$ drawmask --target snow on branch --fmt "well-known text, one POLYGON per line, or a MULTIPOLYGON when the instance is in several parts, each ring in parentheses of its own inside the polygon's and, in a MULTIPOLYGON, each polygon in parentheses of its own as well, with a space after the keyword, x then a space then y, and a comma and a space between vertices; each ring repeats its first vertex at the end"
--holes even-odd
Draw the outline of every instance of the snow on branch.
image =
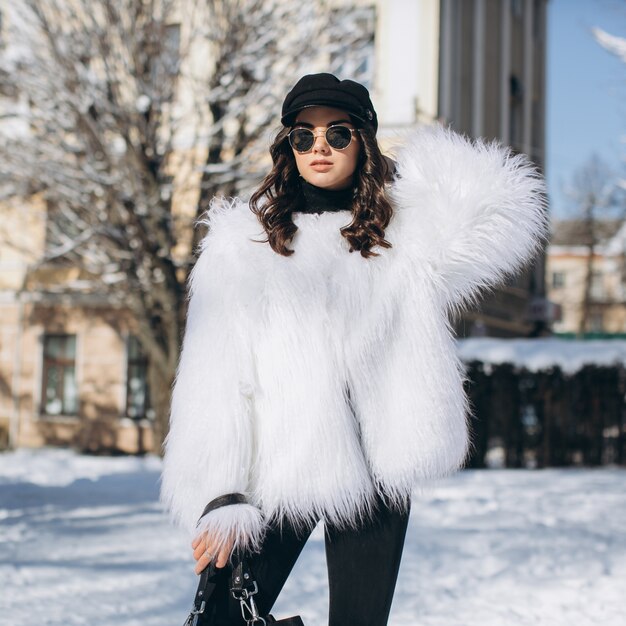
POLYGON ((213 195, 246 195, 267 170, 270 137, 279 127, 280 104, 286 92, 302 74, 343 67, 344 71, 368 66, 362 50, 373 51, 373 13, 334 12, 334 0, 307 3, 291 0, 16 0, 3 6, 3 46, 0 50, 0 200, 25 201, 37 193, 47 208, 45 251, 34 269, 44 265, 75 267, 73 283, 37 284, 39 290, 71 293, 90 291, 110 302, 129 308, 138 322, 140 338, 152 361, 165 372, 174 372, 185 314, 185 289, 201 233, 192 227, 213 195))
POLYGON ((596 40, 601 46, 621 60, 624 63, 626 63, 626 38, 619 37, 608 33, 598 27, 593 27, 592 30, 593 35, 596 40))

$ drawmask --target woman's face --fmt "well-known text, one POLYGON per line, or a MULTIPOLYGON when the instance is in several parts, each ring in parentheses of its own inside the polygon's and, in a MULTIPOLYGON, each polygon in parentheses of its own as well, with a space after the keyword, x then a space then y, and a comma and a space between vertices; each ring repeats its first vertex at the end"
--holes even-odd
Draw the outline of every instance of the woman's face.
POLYGON ((347 112, 340 109, 323 106, 315 106, 303 109, 297 115, 293 128, 302 127, 311 129, 316 136, 312 148, 303 154, 293 150, 297 167, 300 174, 307 182, 321 188, 337 190, 346 188, 352 185, 360 149, 360 141, 357 133, 352 133, 352 141, 348 147, 341 150, 333 149, 327 142, 324 134, 328 126, 340 124, 350 128, 354 127, 347 112))

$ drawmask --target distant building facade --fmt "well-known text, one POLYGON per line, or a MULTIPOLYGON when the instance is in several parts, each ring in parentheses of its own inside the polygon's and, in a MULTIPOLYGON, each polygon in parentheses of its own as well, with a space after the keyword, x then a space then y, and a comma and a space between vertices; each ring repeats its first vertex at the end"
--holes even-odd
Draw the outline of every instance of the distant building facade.
MULTIPOLYGON (((439 98, 438 115, 442 121, 451 123, 453 128, 470 136, 498 139, 518 152, 524 152, 542 171, 545 163, 545 130, 547 19, 547 0, 442 0, 440 4, 440 29, 439 98)), ((549 330, 551 308, 546 297, 545 274, 545 255, 540 255, 532 266, 482 301, 479 311, 467 313, 457 326, 459 336, 483 335, 504 337, 543 334, 549 330)))
MULTIPOLYGON (((364 78, 371 91, 381 124, 379 138, 383 148, 393 148, 409 130, 419 124, 439 121, 468 136, 499 140, 516 151, 526 153, 542 171, 545 163, 545 113, 546 91, 547 0, 387 0, 368 5, 375 14, 374 61, 367 66, 372 72, 364 78)), ((455 325, 458 336, 484 335, 505 337, 543 334, 548 333, 553 309, 546 297, 545 257, 542 253, 526 271, 485 297, 477 310, 468 311, 455 325)))
MULTIPOLYGON (((72 267, 41 268, 32 273, 46 246, 47 206, 35 197, 27 207, 18 202, 1 207, 3 227, 10 235, 12 246, 0 249, 0 445, 27 446, 74 444, 95 451, 143 451, 153 449, 148 364, 138 344, 134 320, 124 310, 112 309, 106 299, 92 294, 70 298, 55 291, 55 284, 80 277, 72 267)), ((497 138, 528 154, 542 168, 544 163, 546 0, 336 0, 336 11, 347 12, 372 32, 356 56, 338 49, 328 57, 328 64, 312 71, 330 70, 368 85, 380 119, 379 137, 383 149, 392 148, 416 125, 441 121, 470 136, 497 138)), ((468 312, 457 324, 458 335, 528 336, 545 322, 544 262, 540 258, 534 267, 485 298, 479 310, 468 312)), ((0 112, 25 106, 19 93, 0 94, 0 112)))
POLYGON ((590 238, 590 226, 581 219, 555 221, 553 227, 553 236, 548 247, 546 273, 549 299, 558 306, 558 315, 552 328, 556 334, 605 337, 615 336, 626 337, 626 224, 621 220, 609 220, 595 221, 593 225, 594 239, 590 238))

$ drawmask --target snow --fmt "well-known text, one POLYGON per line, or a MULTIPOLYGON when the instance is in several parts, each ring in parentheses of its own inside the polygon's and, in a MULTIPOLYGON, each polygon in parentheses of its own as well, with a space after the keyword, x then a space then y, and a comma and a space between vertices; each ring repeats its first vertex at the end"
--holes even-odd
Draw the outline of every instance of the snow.
MULTIPOLYGON (((427 494, 415 499, 389 625, 393 626, 421 626, 624 625, 626 575, 626 470, 615 468, 594 469, 506 470, 465 471, 436 484, 427 494)), ((157 502, 160 458, 91 457, 60 449, 22 450, 0 454, 0 625, 69 626, 95 624, 102 626, 170 626, 184 623, 197 582, 187 536, 171 526, 157 502)), ((300 613, 308 626, 325 625, 328 599, 322 526, 317 526, 272 612, 279 617, 300 613)))
POLYGON ((536 338, 506 339, 479 337, 457 340, 458 354, 463 361, 479 360, 486 364, 495 365, 505 363, 513 363, 518 367, 524 367, 533 372, 549 369, 556 366, 568 374, 573 374, 586 365, 607 366, 626 365, 626 340, 613 339, 581 340, 560 339, 551 337, 536 338))

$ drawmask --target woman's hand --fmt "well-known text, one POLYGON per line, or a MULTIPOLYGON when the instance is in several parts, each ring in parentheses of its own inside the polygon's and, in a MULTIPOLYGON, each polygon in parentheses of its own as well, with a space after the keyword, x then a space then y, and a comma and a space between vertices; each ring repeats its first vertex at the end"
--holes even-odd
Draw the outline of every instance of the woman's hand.
POLYGON ((234 543, 233 539, 229 540, 216 555, 214 547, 217 543, 213 537, 209 536, 206 531, 193 541, 191 545, 194 551, 193 555, 197 563, 194 572, 198 575, 204 570, 213 559, 217 559, 215 564, 217 568, 222 568, 226 565, 234 543))

